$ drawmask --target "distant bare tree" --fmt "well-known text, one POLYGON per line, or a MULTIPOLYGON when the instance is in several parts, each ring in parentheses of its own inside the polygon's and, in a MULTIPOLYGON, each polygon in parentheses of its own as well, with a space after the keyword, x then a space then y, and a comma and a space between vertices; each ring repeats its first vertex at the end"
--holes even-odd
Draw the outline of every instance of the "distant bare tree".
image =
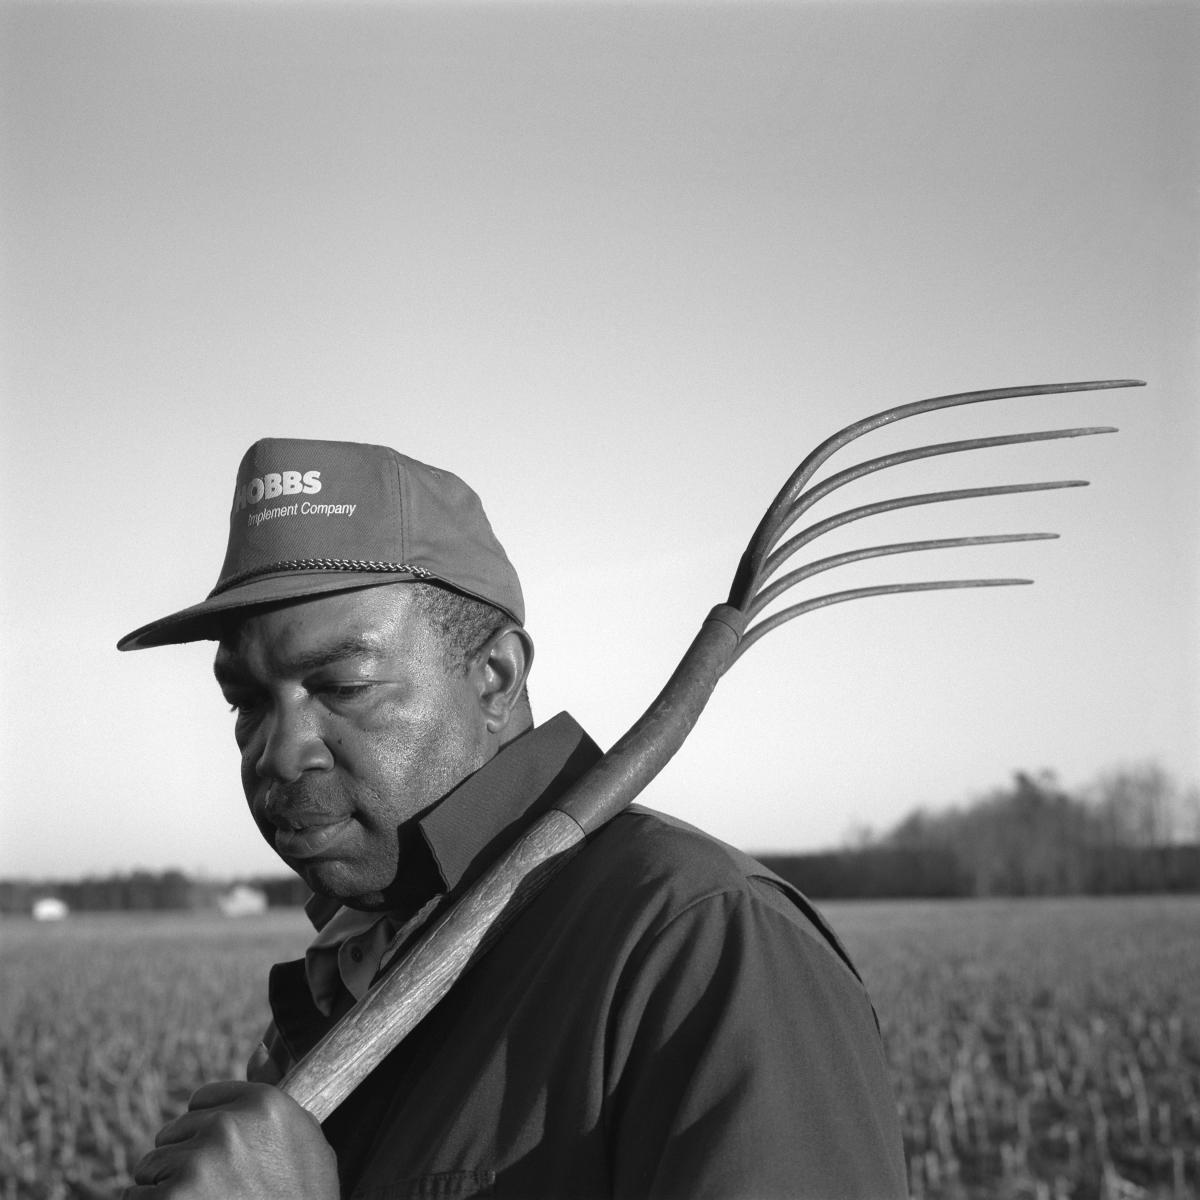
POLYGON ((971 891, 977 895, 1012 894, 1031 895, 1068 893, 1082 890, 1085 882, 1088 848, 1099 839, 1096 817, 1086 805, 1066 794, 1051 771, 1017 772, 1011 786, 993 790, 964 807, 933 813, 919 808, 903 820, 885 840, 885 844, 902 848, 939 847, 952 852, 971 882, 971 891))
POLYGON ((1043 895, 1103 891, 1154 890, 1178 886, 1193 869, 1179 842, 1193 836, 1200 841, 1200 788, 1182 789, 1161 765, 1147 762, 1113 768, 1076 795, 1066 792, 1052 771, 1016 772, 1011 785, 993 790, 963 806, 938 811, 916 808, 876 844, 906 851, 933 849, 950 854, 974 895, 1043 895))
POLYGON ((1088 797, 1098 817, 1106 842, 1111 845, 1148 847, 1167 845, 1185 835, 1189 806, 1197 806, 1195 788, 1183 791, 1161 765, 1150 761, 1117 767, 1105 772, 1088 788, 1088 797))
POLYGON ((1183 835, 1185 840, 1200 843, 1200 786, 1192 785, 1184 790, 1181 799, 1181 811, 1183 815, 1183 835))

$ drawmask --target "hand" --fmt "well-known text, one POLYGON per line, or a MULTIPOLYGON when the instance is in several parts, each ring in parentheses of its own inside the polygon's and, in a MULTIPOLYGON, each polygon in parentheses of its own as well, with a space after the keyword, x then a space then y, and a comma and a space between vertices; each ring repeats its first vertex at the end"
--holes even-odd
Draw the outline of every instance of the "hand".
POLYGON ((314 1117, 284 1093, 267 1084, 230 1081, 204 1085, 192 1095, 187 1113, 163 1126, 156 1138, 155 1147, 135 1166, 134 1185, 124 1191, 122 1200, 337 1200, 339 1193, 336 1157, 314 1117))

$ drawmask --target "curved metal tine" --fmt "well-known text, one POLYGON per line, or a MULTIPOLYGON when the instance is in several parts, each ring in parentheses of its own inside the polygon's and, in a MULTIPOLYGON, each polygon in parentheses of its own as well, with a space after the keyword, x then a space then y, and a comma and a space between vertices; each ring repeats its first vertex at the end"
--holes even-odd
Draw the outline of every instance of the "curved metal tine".
POLYGON ((898 593, 969 588, 1026 585, 1032 584, 1033 580, 1016 578, 933 581, 871 586, 832 593, 802 601, 766 618, 746 631, 730 659, 730 666, 763 635, 787 621, 811 611, 837 603, 861 598, 898 593))
POLYGON ((946 408, 1001 399, 1142 386, 1145 381, 1133 379, 1120 379, 1034 385, 959 393, 911 402, 885 410, 850 424, 821 443, 804 459, 777 495, 759 524, 740 562, 730 590, 728 603, 741 609, 753 595, 752 583, 772 530, 777 527, 781 514, 791 505, 818 467, 841 447, 875 429, 908 417, 946 408))
MULTIPOLYGON (((910 507, 947 501, 1057 489, 1088 486, 1087 480, 1066 480, 960 489, 901 497, 860 506, 826 518, 792 536, 767 557, 758 577, 765 580, 802 547, 823 534, 848 523, 884 512, 910 507)), ((746 604, 753 602, 751 596, 746 604)))
POLYGON ((854 562, 872 558, 926 550, 1056 539, 1060 536, 1056 533, 1036 532, 1016 534, 968 536, 888 544, 849 551, 814 561, 788 573, 756 595, 747 610, 747 617, 753 618, 786 591, 814 575, 854 562))
POLYGON ((1073 438, 1118 432, 1115 426, 1098 426, 1063 429, 994 436, 935 444, 892 453, 862 462, 832 475, 799 495, 781 515, 778 528, 773 532, 765 548, 769 552, 797 518, 812 506, 838 488, 874 472, 893 466, 930 457, 1000 446, 1073 438))

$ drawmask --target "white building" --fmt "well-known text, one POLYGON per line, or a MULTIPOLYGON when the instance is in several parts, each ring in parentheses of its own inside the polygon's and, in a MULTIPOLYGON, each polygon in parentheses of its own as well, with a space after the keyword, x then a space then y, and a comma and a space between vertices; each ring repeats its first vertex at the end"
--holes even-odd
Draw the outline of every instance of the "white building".
POLYGON ((240 917, 263 914, 268 906, 266 895, 262 890, 239 884, 234 886, 227 892, 218 897, 218 907, 223 916, 230 917, 240 917))
POLYGON ((34 901, 32 908, 32 917, 38 921, 52 921, 65 919, 69 911, 67 904, 58 897, 43 897, 34 901))

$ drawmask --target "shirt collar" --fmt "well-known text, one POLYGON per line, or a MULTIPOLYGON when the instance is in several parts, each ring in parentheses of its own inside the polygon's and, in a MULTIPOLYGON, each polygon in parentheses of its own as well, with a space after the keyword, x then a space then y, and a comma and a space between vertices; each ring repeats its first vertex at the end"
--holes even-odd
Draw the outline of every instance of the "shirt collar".
POLYGON ((475 879, 515 838, 520 827, 546 810, 601 756, 598 747, 570 715, 564 712, 506 745, 493 759, 467 778, 417 820, 446 890, 453 891, 475 879))

